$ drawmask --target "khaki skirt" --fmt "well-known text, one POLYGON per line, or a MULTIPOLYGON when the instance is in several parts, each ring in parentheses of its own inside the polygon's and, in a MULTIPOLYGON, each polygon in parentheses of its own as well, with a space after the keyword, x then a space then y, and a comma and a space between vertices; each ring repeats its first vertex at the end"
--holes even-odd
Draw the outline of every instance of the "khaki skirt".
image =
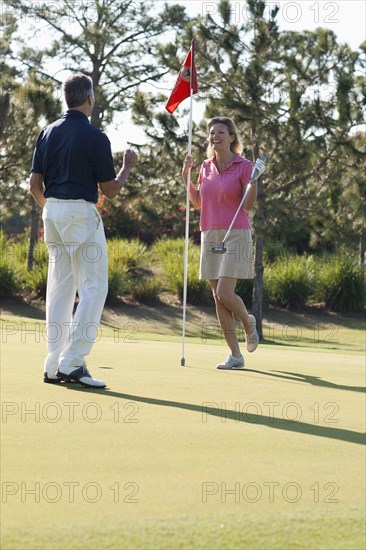
POLYGON ((216 254, 209 250, 213 247, 222 246, 222 242, 227 230, 209 230, 201 232, 200 279, 216 280, 222 277, 229 277, 239 279, 252 279, 254 275, 253 245, 251 229, 232 229, 226 242, 226 252, 222 254, 216 254))

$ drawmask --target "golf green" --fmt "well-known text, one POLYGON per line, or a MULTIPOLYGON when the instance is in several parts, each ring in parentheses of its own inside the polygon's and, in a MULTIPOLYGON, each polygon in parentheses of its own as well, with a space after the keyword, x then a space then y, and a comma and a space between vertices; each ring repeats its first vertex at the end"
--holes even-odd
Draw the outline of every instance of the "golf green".
POLYGON ((102 336, 94 347, 87 365, 95 377, 106 381, 109 389, 102 391, 84 389, 75 384, 48 385, 42 382, 45 341, 39 334, 8 330, 3 336, 1 374, 2 398, 1 438, 2 448, 2 549, 248 549, 318 548, 361 549, 365 546, 363 525, 365 477, 364 429, 365 389, 364 361, 361 354, 330 352, 313 347, 262 345, 254 354, 245 354, 246 370, 225 372, 216 370, 215 365, 226 354, 225 347, 209 342, 193 343, 187 340, 185 368, 180 367, 181 345, 179 341, 120 340, 111 334, 102 336))

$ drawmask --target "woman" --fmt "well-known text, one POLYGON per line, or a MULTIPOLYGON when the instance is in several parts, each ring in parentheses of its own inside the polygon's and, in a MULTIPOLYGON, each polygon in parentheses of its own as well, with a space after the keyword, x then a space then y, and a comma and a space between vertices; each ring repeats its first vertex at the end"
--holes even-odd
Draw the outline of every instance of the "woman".
MULTIPOLYGON (((222 246, 223 239, 239 205, 251 176, 253 164, 241 156, 242 146, 238 130, 231 119, 224 117, 216 117, 208 121, 208 144, 207 153, 208 159, 204 161, 200 169, 197 188, 190 181, 190 199, 195 208, 201 210, 200 220, 201 244, 200 279, 209 279, 215 301, 217 317, 231 352, 225 361, 217 365, 217 369, 244 369, 244 359, 240 351, 235 324, 235 317, 239 318, 246 332, 247 350, 252 353, 257 348, 259 340, 255 317, 249 314, 242 300, 235 292, 237 279, 253 279, 252 236, 248 212, 254 204, 257 196, 256 183, 253 183, 226 243, 226 254, 215 254, 210 251, 212 247, 222 246)), ((186 182, 189 169, 192 165, 192 157, 187 155, 183 165, 182 178, 186 182)))

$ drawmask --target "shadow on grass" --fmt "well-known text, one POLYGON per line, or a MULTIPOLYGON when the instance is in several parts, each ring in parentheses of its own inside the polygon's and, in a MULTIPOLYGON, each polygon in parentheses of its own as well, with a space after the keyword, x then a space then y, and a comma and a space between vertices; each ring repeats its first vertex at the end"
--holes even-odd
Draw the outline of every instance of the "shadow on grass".
POLYGON ((15 316, 26 317, 32 319, 41 320, 45 320, 45 313, 44 308, 42 308, 40 304, 33 305, 28 303, 23 300, 14 298, 12 299, 3 299, 1 304, 2 310, 15 316))
POLYGON ((232 410, 222 410, 221 408, 212 406, 217 404, 207 402, 200 405, 182 402, 170 401, 149 397, 133 395, 107 390, 99 390, 83 388, 77 386, 73 384, 62 384, 62 387, 72 391, 93 393, 94 395, 102 393, 103 397, 105 396, 152 405, 182 409, 199 413, 202 417, 202 422, 205 415, 209 415, 223 418, 223 412, 226 419, 247 424, 255 424, 278 430, 281 430, 338 440, 361 445, 365 445, 365 434, 341 428, 328 427, 319 425, 285 419, 265 416, 246 412, 242 413, 232 410))
MULTIPOLYGON (((341 332, 341 328, 365 330, 365 314, 353 314, 345 315, 327 312, 321 310, 317 312, 307 309, 302 312, 296 312, 268 307, 264 311, 264 340, 260 341, 262 345, 274 345, 295 348, 309 345, 320 350, 328 349, 333 350, 340 346, 347 351, 354 349, 354 344, 347 334, 341 332), (313 336, 302 334, 302 330, 309 330, 313 336), (291 334, 295 329, 296 335, 291 334), (296 331, 300 332, 299 338, 296 331)), ((176 335, 181 334, 182 308, 174 304, 160 303, 153 307, 142 304, 119 303, 112 306, 107 305, 103 313, 101 324, 112 330, 124 330, 129 323, 134 323, 138 327, 140 323, 145 323, 144 330, 149 333, 176 335), (170 327, 166 333, 164 327, 170 327), (152 324, 146 327, 146 323, 152 324)), ((187 309, 187 337, 201 337, 209 342, 225 341, 216 317, 214 305, 189 305, 187 309)), ((7 314, 41 320, 45 320, 44 302, 30 304, 18 299, 2 300, 2 309, 7 314)), ((239 323, 240 339, 243 340, 242 329, 239 323)), ((364 351, 360 340, 357 349, 364 351)))
POLYGON ((330 382, 323 379, 319 377, 311 376, 298 373, 287 372, 281 371, 260 371, 252 369, 244 369, 246 370, 241 372, 251 372, 259 374, 266 375, 277 378, 297 382, 301 382, 309 384, 333 389, 350 391, 362 393, 366 393, 366 387, 353 386, 341 385, 330 382), (277 372, 281 374, 271 374, 277 372))
POLYGON ((316 327, 322 326, 324 324, 328 329, 333 327, 340 328, 364 330, 366 325, 366 318, 364 313, 346 313, 344 314, 321 309, 317 310, 313 308, 306 308, 302 311, 293 311, 274 307, 264 308, 264 317, 268 323, 277 323, 284 326, 289 325, 294 327, 299 326, 312 330, 316 327))
MULTIPOLYGON (((149 306, 145 304, 128 304, 115 306, 113 309, 109 308, 105 308, 101 323, 111 329, 117 331, 124 328, 128 323, 134 323, 138 328, 141 323, 151 323, 150 328, 145 327, 145 331, 159 334, 164 327, 164 324, 169 327, 167 334, 180 334, 182 323, 182 308, 175 305, 168 305, 161 302, 155 306, 149 306), (122 327, 120 317, 123 316, 122 327), (111 311, 113 315, 113 319, 111 319, 111 311)), ((200 314, 204 311, 202 308, 193 306, 188 303, 187 314, 187 337, 196 336, 196 327, 190 328, 190 324, 196 322, 202 332, 200 314)))

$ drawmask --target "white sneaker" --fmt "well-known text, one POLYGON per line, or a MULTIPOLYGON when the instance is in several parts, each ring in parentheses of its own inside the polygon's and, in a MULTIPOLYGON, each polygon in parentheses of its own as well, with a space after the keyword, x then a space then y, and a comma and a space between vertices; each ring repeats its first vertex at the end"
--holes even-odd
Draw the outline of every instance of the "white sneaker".
POLYGON ((244 368, 244 359, 242 355, 238 358, 236 358, 231 355, 229 355, 224 363, 222 363, 218 364, 216 368, 218 369, 225 370, 231 370, 240 369, 244 368))
POLYGON ((253 315, 249 315, 250 323, 252 327, 252 331, 250 333, 246 333, 247 349, 248 352, 254 352, 258 346, 259 342, 259 336, 256 329, 256 320, 254 316, 253 315))

